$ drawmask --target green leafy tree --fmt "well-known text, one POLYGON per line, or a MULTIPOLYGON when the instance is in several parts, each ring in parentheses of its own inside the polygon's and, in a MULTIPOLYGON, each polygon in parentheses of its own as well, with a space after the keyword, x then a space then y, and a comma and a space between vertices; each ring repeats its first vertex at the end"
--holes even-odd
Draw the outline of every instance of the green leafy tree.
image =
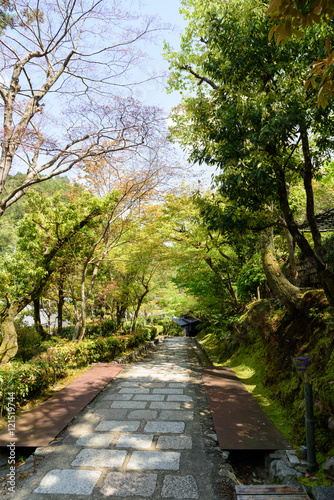
POLYGON ((318 104, 325 108, 334 91, 334 84, 333 80, 334 72, 333 64, 334 58, 334 51, 332 45, 332 40, 333 34, 332 25, 334 17, 334 4, 333 0, 271 0, 267 12, 270 17, 275 23, 270 30, 269 34, 269 38, 274 36, 277 42, 285 45, 288 39, 294 36, 301 37, 309 32, 308 27, 312 27, 314 23, 318 24, 322 24, 324 43, 320 44, 317 59, 310 64, 310 77, 306 79, 305 86, 306 90, 311 85, 316 86, 316 79, 319 83, 318 104))
MULTIPOLYGON (((307 73, 308 64, 314 59, 321 35, 316 25, 307 41, 301 39, 289 41, 283 49, 267 39, 269 24, 263 2, 255 0, 216 2, 204 6, 199 0, 183 1, 183 14, 190 22, 182 40, 180 53, 176 53, 167 47, 166 54, 173 70, 169 86, 188 91, 180 107, 174 113, 173 135, 190 153, 190 160, 219 166, 222 172, 215 177, 221 190, 237 206, 252 212, 273 211, 278 223, 289 230, 295 242, 315 267, 321 278, 328 300, 334 306, 334 276, 325 262, 321 236, 315 219, 313 179, 333 150, 333 111, 329 105, 324 110, 317 107, 310 98, 312 89, 306 95, 300 87, 300 76, 307 73), (313 247, 299 229, 290 207, 288 185, 294 183, 296 179, 301 179, 305 188, 306 202, 305 209, 313 240, 313 247)), ((293 286, 281 275, 275 279, 280 267, 274 261, 273 235, 268 230, 261 240, 265 246, 263 256, 268 259, 266 267, 276 291, 280 291, 285 303, 293 309, 301 306, 300 290, 293 286)))
POLYGON ((62 203, 58 194, 51 198, 42 197, 35 193, 31 193, 30 201, 30 210, 20 224, 17 251, 13 254, 8 254, 3 258, 0 287, 2 299, 0 314, 2 341, 0 348, 0 362, 5 363, 17 353, 17 337, 14 322, 16 315, 39 296, 53 273, 57 270, 61 260, 61 253, 71 240, 81 231, 93 223, 94 219, 99 216, 113 204, 112 196, 101 200, 84 193, 80 198, 68 203, 62 203))
MULTIPOLYGON (((222 231, 216 226, 210 225, 203 216, 203 204, 212 215, 213 203, 213 194, 209 192, 195 194, 183 185, 180 191, 166 194, 164 205, 166 240, 170 241, 176 267, 178 271, 175 279, 179 284, 195 293, 196 287, 198 291, 197 296, 204 294, 203 287, 204 286, 215 303, 214 295, 231 303, 233 308, 238 310, 240 306, 235 291, 235 273, 238 266, 238 259, 237 250, 233 245, 232 239, 228 239, 227 233, 222 231), (193 278, 198 272, 207 283, 206 285, 193 278), (187 278, 188 274, 188 285, 186 286, 187 278), (211 285, 211 293, 208 292, 211 285), (216 289, 220 288, 219 294, 216 289)), ((225 201, 220 199, 223 206, 225 201)))
MULTIPOLYGON (((13 252, 15 249, 17 241, 17 225, 24 215, 26 205, 24 197, 8 208, 2 219, 0 227, 0 253, 13 252)), ((45 181, 32 189, 47 197, 53 195, 57 192, 61 192, 62 194, 61 200, 66 200, 66 194, 70 192, 73 189, 68 178, 59 176, 45 181)), ((14 190, 19 187, 24 180, 25 176, 21 173, 17 173, 16 175, 8 177, 7 182, 9 189, 14 190)))
POLYGON ((49 0, 3 0, 0 5, 0 32, 2 27, 0 42, 0 55, 2 74, 0 93, 2 116, 0 159, 0 217, 33 186, 59 174, 63 174, 88 159, 97 161, 107 153, 117 156, 120 151, 143 152, 151 136, 157 133, 162 120, 161 111, 155 107, 143 106, 134 96, 134 88, 139 85, 133 71, 145 58, 140 44, 151 37, 164 27, 158 25, 153 18, 140 16, 133 11, 125 11, 117 0, 60 0, 56 2, 49 0), (25 172, 24 178, 18 187, 10 190, 7 180, 15 167, 25 172), (8 14, 14 18, 10 28, 2 30, 8 21, 8 14))

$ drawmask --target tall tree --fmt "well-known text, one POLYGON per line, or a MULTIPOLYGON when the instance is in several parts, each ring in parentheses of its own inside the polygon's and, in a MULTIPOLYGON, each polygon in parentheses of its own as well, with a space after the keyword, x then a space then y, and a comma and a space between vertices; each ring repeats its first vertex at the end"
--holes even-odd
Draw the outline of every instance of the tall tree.
POLYGON ((218 230, 210 229, 204 222, 200 210, 201 203, 206 203, 208 206, 213 195, 209 192, 201 194, 201 202, 199 202, 199 196, 194 196, 190 189, 183 186, 179 192, 168 193, 165 197, 165 202, 163 208, 166 223, 168 220, 168 226, 166 226, 166 238, 175 245, 173 247, 176 260, 182 267, 185 262, 190 263, 190 274, 193 267, 194 272, 197 267, 201 268, 204 262, 215 276, 221 287, 225 289, 231 300, 235 308, 238 309, 238 303, 231 277, 236 262, 236 255, 234 249, 228 243, 224 234, 218 230))
POLYGON ((191 159, 220 166, 221 173, 216 176, 217 183, 225 194, 239 205, 253 211, 273 205, 278 209, 281 224, 286 225, 294 240, 318 271, 329 301, 334 306, 334 275, 325 263, 320 233, 316 222, 314 206, 313 178, 320 170, 324 159, 330 156, 334 148, 332 110, 328 105, 325 110, 317 108, 310 97, 313 91, 310 87, 306 95, 300 87, 300 76, 308 71, 308 63, 312 61, 317 50, 321 30, 316 26, 307 42, 303 39, 288 42, 284 49, 268 40, 269 23, 263 2, 259 0, 243 0, 241 9, 240 1, 212 2, 205 6, 198 0, 183 1, 185 16, 190 22, 182 41, 180 53, 166 49, 173 71, 170 81, 171 87, 188 88, 190 96, 184 97, 182 105, 175 114, 174 136, 189 150, 191 159), (289 203, 288 186, 297 177, 303 180, 306 197, 306 212, 313 239, 312 247, 298 227, 289 203))
POLYGON ((3 77, 0 84, 3 119, 0 162, 0 216, 33 185, 67 171, 84 159, 97 158, 107 152, 115 153, 119 151, 142 148, 162 114, 155 107, 143 107, 133 96, 133 87, 139 83, 131 71, 143 61, 144 54, 141 50, 141 41, 149 39, 161 28, 152 18, 141 18, 134 13, 125 11, 120 7, 118 0, 62 0, 55 2, 48 0, 16 0, 10 3, 15 22, 2 33, 0 39, 0 57, 3 77), (15 189, 10 189, 6 180, 15 167, 26 171, 24 179, 15 189))
POLYGON ((66 245, 81 231, 91 224, 94 219, 106 211, 114 202, 112 196, 100 200, 87 196, 83 196, 71 203, 60 203, 59 196, 48 200, 34 195, 30 202, 36 209, 27 214, 21 223, 20 236, 18 243, 18 248, 15 254, 8 254, 3 258, 0 286, 1 293, 3 300, 1 304, 0 315, 2 338, 0 349, 0 363, 4 363, 11 359, 17 352, 17 337, 14 322, 15 316, 40 295, 51 276, 57 269, 57 258, 66 245))
POLYGON ((83 338, 86 328, 86 304, 95 284, 100 266, 109 255, 112 249, 120 245, 124 245, 128 238, 127 233, 128 226, 132 224, 132 220, 140 216, 146 205, 156 197, 159 191, 165 189, 169 179, 177 174, 180 169, 178 165, 171 165, 173 152, 163 135, 153 133, 149 140, 150 148, 142 155, 134 155, 124 151, 115 158, 110 155, 104 157, 102 162, 88 161, 81 163, 81 173, 85 185, 95 194, 102 196, 114 189, 118 194, 118 199, 113 208, 106 216, 105 220, 97 230, 93 239, 85 245, 86 253, 82 269, 80 298, 81 310, 78 316, 74 337, 77 338, 80 322, 79 342, 83 338), (171 153, 171 158, 167 158, 167 153, 171 153))
POLYGON ((310 75, 305 82, 305 89, 310 85, 316 86, 317 79, 319 84, 318 101, 318 105, 324 107, 328 104, 328 100, 333 96, 334 90, 334 80, 333 82, 334 70, 333 64, 334 58, 334 50, 332 46, 332 40, 333 34, 332 25, 334 17, 334 4, 332 0, 271 0, 267 12, 271 20, 276 21, 269 33, 269 38, 274 36, 277 42, 284 45, 288 39, 294 36, 302 37, 304 33, 308 34, 308 28, 313 26, 314 23, 323 24, 323 43, 320 43, 317 60, 313 61, 310 66, 310 75))

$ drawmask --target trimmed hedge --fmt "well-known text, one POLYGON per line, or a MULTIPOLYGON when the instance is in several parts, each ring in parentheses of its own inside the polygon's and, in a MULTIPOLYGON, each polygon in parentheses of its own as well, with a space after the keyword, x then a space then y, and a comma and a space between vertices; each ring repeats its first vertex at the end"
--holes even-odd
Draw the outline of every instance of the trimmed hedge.
POLYGON ((118 355, 122 354, 128 349, 134 349, 147 341, 147 336, 143 331, 132 335, 101 337, 94 339, 83 340, 80 344, 62 339, 58 344, 53 347, 49 347, 46 352, 41 353, 27 362, 13 361, 0 366, 0 416, 7 412, 7 399, 9 393, 15 393, 15 400, 17 404, 21 403, 25 398, 34 397, 53 384, 60 378, 65 376, 68 368, 79 368, 97 362, 110 362, 118 355))

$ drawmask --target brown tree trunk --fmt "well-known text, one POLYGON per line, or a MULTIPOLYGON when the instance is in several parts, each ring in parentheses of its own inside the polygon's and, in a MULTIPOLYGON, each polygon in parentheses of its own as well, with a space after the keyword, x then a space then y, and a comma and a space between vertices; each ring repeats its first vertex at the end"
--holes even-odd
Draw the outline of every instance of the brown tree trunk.
POLYGON ((46 340, 48 336, 42 325, 41 320, 40 314, 41 310, 40 305, 40 297, 36 297, 33 302, 34 308, 34 322, 36 331, 40 334, 44 341, 45 340, 46 340))
POLYGON ((273 231, 272 227, 261 232, 261 251, 263 267, 270 289, 279 300, 292 312, 299 310, 302 304, 302 294, 300 289, 290 283, 281 270, 276 257, 274 244, 273 231))
POLYGON ((145 286, 146 290, 145 291, 138 299, 137 305, 132 322, 131 328, 131 332, 132 334, 135 330, 136 324, 141 306, 145 297, 149 292, 149 290, 148 286, 145 286))
POLYGON ((306 213, 314 244, 314 248, 315 252, 319 258, 323 261, 324 259, 324 255, 321 238, 321 234, 318 228, 317 223, 315 218, 314 201, 313 188, 312 186, 313 170, 311 153, 309 147, 308 135, 307 134, 306 127, 301 127, 301 132, 302 148, 304 160, 304 173, 303 177, 306 196, 306 213))
POLYGON ((10 359, 14 357, 18 349, 17 336, 14 323, 14 319, 18 312, 18 309, 15 304, 9 306, 1 315, 1 323, 2 341, 0 349, 0 363, 2 364, 7 363, 10 359))
POLYGON ((61 275, 58 282, 58 293, 57 314, 57 322, 58 324, 57 329, 57 333, 60 338, 62 335, 63 322, 63 318, 64 296, 64 288, 65 276, 66 275, 62 274, 61 275))
MULTIPOLYGON (((293 216, 289 205, 284 172, 281 170, 276 172, 277 178, 279 179, 278 190, 280 207, 288 228, 296 243, 302 251, 304 255, 311 263, 319 275, 327 298, 332 307, 334 307, 334 273, 330 271, 321 257, 322 251, 318 245, 322 243, 317 236, 317 230, 313 230, 312 235, 314 239, 315 249, 312 248, 308 241, 301 232, 293 216), (317 247, 319 251, 315 251, 317 247)), ((312 189, 311 184, 308 189, 312 189)), ((312 220, 312 216, 310 212, 310 216, 312 220)), ((309 211, 311 211, 309 206, 309 211)))
POLYGON ((81 300, 81 304, 80 323, 81 321, 80 329, 80 333, 77 341, 79 344, 82 340, 86 332, 87 321, 86 310, 86 298, 85 294, 83 294, 81 300))
POLYGON ((290 232, 287 227, 284 227, 284 232, 286 239, 288 250, 289 256, 290 270, 291 268, 292 284, 297 285, 298 270, 295 258, 294 249, 294 245, 292 237, 290 232))
POLYGON ((74 341, 78 339, 78 338, 79 333, 80 329, 81 322, 79 317, 76 321, 72 337, 73 342, 74 341))

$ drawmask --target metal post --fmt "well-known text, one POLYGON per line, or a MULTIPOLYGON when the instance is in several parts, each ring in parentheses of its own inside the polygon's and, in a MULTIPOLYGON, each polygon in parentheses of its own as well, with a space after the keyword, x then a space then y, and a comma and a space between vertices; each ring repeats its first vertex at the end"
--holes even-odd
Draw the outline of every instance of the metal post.
POLYGON ((312 473, 318 471, 318 466, 316 462, 315 441, 315 423, 313 409, 313 400, 312 385, 308 383, 304 383, 305 405, 305 411, 306 433, 307 457, 308 466, 307 467, 308 472, 312 473))

